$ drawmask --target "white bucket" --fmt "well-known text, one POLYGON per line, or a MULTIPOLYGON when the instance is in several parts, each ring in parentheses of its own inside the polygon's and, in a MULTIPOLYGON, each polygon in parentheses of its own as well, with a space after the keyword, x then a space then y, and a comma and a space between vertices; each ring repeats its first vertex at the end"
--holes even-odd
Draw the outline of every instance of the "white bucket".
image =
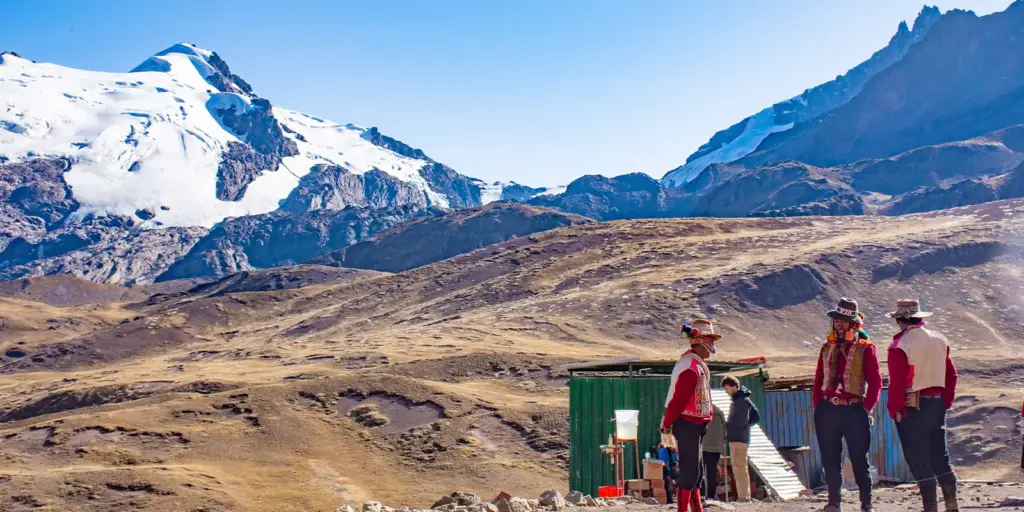
POLYGON ((639 411, 635 410, 615 410, 616 435, 619 441, 627 440, 632 441, 637 440, 637 436, 639 423, 639 411))

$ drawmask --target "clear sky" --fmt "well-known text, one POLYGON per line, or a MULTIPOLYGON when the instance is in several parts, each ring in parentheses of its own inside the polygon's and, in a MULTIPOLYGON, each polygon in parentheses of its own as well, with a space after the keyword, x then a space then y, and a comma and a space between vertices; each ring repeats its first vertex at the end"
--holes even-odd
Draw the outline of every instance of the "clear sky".
MULTIPOLYGON (((615 175, 640 171, 660 178, 718 131, 770 105, 840 75, 886 45, 903 19, 911 23, 923 4, 914 0, 603 0, 407 0, 403 1, 311 0, 173 0, 1 0, 0 49, 16 51, 26 58, 93 70, 127 71, 157 51, 183 40, 218 52, 259 94, 276 104, 340 122, 376 127, 468 175, 488 180, 511 180, 534 185, 562 185, 583 174, 615 175)), ((969 8, 982 15, 1007 8, 1012 0, 938 0, 940 9, 969 8)))

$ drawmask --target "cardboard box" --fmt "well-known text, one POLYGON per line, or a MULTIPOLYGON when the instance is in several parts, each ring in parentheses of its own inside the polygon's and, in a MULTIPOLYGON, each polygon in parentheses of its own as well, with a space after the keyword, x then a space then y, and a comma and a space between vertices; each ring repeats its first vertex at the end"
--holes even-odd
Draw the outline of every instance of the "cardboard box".
POLYGON ((663 492, 666 490, 665 481, 663 480, 648 480, 649 484, 649 488, 653 490, 660 490, 663 492))
POLYGON ((631 493, 634 491, 643 491, 651 489, 651 482, 646 480, 626 480, 626 488, 627 492, 631 493))
POLYGON ((663 480, 665 466, 664 462, 659 460, 645 459, 642 463, 643 475, 646 480, 663 480))
POLYGON ((657 500, 660 504, 664 505, 668 503, 667 494, 665 490, 652 490, 652 497, 657 500))

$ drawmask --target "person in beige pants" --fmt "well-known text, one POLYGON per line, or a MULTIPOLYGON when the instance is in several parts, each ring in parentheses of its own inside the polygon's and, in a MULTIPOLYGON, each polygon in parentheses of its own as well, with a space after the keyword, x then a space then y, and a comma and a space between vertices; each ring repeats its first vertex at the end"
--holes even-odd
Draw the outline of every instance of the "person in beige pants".
POLYGON ((747 452, 750 440, 750 431, 751 425, 758 423, 760 419, 758 411, 750 399, 750 394, 748 390, 740 386, 739 380, 732 376, 727 376, 723 379, 722 387, 731 397, 731 404, 729 416, 726 422, 726 436, 729 443, 732 468, 736 482, 738 501, 747 502, 751 501, 750 492, 750 480, 748 467, 747 452))
POLYGON ((750 443, 730 442, 731 463, 731 467, 735 477, 738 502, 747 502, 751 501, 750 490, 750 480, 748 467, 747 450, 750 443))

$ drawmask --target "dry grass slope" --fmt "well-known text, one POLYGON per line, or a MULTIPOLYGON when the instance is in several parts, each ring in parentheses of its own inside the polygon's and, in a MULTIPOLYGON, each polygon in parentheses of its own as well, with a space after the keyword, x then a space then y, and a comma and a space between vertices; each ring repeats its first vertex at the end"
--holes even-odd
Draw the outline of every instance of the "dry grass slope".
POLYGON ((558 366, 564 362, 622 356, 675 357, 679 322, 700 313, 712 315, 725 336, 722 358, 767 354, 776 374, 807 374, 826 325, 822 314, 838 295, 856 296, 868 310, 868 329, 881 341, 893 330, 881 315, 897 297, 917 295, 939 314, 932 324, 949 334, 964 371, 965 391, 953 414, 954 448, 965 473, 1009 479, 1013 450, 1020 448, 1008 409, 1021 401, 1007 390, 1024 388, 1024 319, 1021 296, 1024 201, 1011 201, 901 218, 857 217, 769 219, 663 219, 579 225, 522 237, 399 274, 355 273, 314 283, 283 270, 136 303, 64 307, 0 298, 0 433, 0 499, 64 510, 322 510, 372 497, 391 504, 428 505, 439 495, 457 488, 490 495, 502 489, 521 496, 566 486, 568 396, 558 366))

